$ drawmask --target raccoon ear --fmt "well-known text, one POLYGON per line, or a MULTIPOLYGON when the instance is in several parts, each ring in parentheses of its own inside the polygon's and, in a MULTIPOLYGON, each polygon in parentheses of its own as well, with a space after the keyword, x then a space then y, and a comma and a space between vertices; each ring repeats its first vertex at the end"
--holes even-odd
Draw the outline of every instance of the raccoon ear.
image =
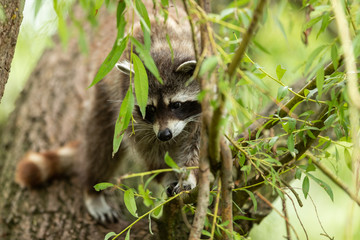
POLYGON ((129 61, 125 60, 119 63, 116 63, 116 68, 122 72, 127 75, 130 75, 130 71, 133 75, 134 73, 133 66, 129 61))
POLYGON ((187 61, 183 63, 177 68, 175 72, 183 72, 185 73, 190 71, 194 71, 196 66, 196 63, 198 63, 194 60, 189 60, 191 61, 187 61))

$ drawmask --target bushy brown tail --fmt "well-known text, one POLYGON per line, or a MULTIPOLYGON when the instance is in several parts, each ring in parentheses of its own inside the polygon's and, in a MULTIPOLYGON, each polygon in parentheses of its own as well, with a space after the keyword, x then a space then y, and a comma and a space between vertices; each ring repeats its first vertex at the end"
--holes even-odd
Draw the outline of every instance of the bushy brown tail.
POLYGON ((74 156, 78 148, 79 142, 71 142, 66 145, 56 150, 37 153, 38 152, 30 152, 26 154, 23 158, 18 164, 16 170, 15 176, 15 180, 20 186, 25 187, 35 187, 41 184, 54 177, 62 174, 72 170, 72 168, 74 161, 74 156))

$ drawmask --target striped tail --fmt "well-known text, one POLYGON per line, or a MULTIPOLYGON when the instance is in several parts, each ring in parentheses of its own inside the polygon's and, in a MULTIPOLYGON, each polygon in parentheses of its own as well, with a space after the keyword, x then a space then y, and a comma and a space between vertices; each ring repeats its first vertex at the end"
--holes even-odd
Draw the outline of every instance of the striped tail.
POLYGON ((57 176, 65 175, 73 171, 74 157, 78 149, 79 143, 74 141, 56 150, 50 151, 46 151, 38 153, 36 152, 30 152, 26 154, 23 158, 18 164, 16 170, 15 177, 15 181, 22 187, 30 187, 30 188, 38 186, 57 176))

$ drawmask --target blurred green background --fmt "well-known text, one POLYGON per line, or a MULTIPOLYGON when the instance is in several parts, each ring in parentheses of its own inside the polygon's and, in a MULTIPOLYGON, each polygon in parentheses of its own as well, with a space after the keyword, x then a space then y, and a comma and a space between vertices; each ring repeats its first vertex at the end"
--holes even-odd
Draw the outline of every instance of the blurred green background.
MULTIPOLYGON (((304 12, 293 7, 286 1, 274 1, 267 10, 266 19, 256 35, 255 40, 266 48, 267 53, 259 50, 251 53, 251 57, 271 75, 276 76, 276 67, 280 64, 287 70, 283 78, 283 82, 290 85, 300 78, 309 76, 302 76, 305 64, 312 51, 319 46, 331 42, 334 36, 328 35, 331 33, 322 34, 318 37, 316 36, 321 24, 316 24, 309 38, 309 44, 305 45, 301 40, 302 28, 305 22, 304 12)), ((297 189, 303 201, 304 205, 301 209, 292 194, 288 193, 292 197, 300 219, 307 233, 309 239, 328 239, 322 234, 325 229, 326 233, 335 239, 360 239, 360 214, 359 207, 340 189, 317 170, 315 175, 330 185, 334 193, 334 203, 319 185, 312 181, 310 183, 310 191, 309 195, 313 201, 308 198, 304 201, 302 191, 302 181, 294 180, 292 186, 297 189)), ((44 5, 40 9, 36 17, 34 13, 35 1, 26 1, 24 13, 24 18, 18 40, 9 80, 5 89, 5 93, 0 106, 0 126, 4 126, 9 113, 14 109, 15 101, 23 87, 28 77, 45 48, 52 45, 51 37, 56 31, 57 19, 52 7, 52 1, 43 1, 44 5)), ((270 240, 284 239, 285 233, 285 221, 274 211, 258 226, 254 227, 250 235, 250 239, 259 240, 265 239, 270 240)), ((347 184, 353 189, 352 174, 343 161, 330 158, 321 161, 335 172, 347 184)), ((296 215, 293 204, 288 199, 287 204, 290 221, 299 236, 299 240, 307 238, 296 215)), ((272 95, 276 97, 278 87, 272 80, 264 78, 264 81, 272 95)), ((281 202, 279 199, 274 202, 274 206, 281 211, 281 202)), ((342 147, 336 146, 340 155, 340 159, 344 159, 342 147)), ((252 101, 251 95, 247 95, 248 101, 252 101)), ((335 146, 332 146, 330 151, 335 151, 335 146)))

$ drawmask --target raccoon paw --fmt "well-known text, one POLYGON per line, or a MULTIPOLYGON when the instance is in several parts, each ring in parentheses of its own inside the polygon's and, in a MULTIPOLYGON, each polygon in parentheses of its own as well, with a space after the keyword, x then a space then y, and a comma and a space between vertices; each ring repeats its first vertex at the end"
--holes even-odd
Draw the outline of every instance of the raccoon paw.
POLYGON ((167 194, 168 196, 172 196, 177 194, 181 192, 182 191, 188 191, 196 187, 196 181, 190 181, 192 180, 188 178, 187 180, 183 181, 182 186, 181 186, 179 182, 174 182, 170 184, 167 188, 167 194))
POLYGON ((91 196, 87 195, 85 197, 85 204, 88 211, 91 216, 98 222, 104 224, 110 223, 114 223, 118 221, 119 217, 118 213, 113 209, 106 203, 104 195, 100 194, 100 195, 91 196))

